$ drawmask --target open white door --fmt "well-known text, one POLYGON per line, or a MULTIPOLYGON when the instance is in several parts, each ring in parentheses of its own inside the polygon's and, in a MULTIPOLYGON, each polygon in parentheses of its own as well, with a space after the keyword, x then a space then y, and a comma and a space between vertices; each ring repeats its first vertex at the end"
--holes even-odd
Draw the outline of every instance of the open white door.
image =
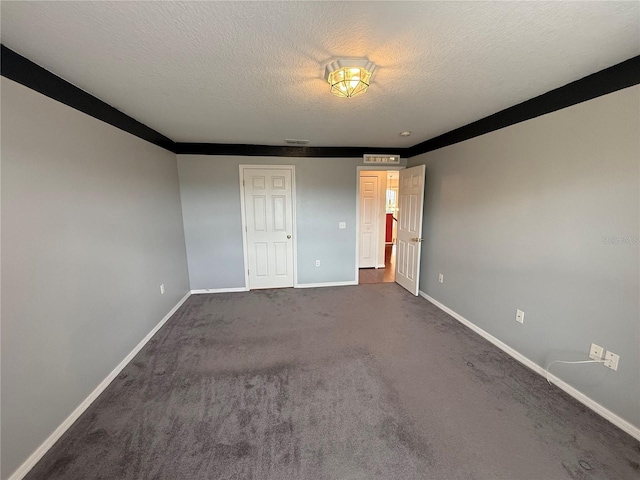
POLYGON ((292 168, 257 168, 241 167, 243 188, 246 253, 248 276, 248 289, 293 287, 294 282, 293 224, 292 175, 292 168))
POLYGON ((420 237, 422 229, 424 194, 425 164, 405 169, 400 171, 399 180, 399 214, 397 234, 397 254, 395 279, 397 283, 413 294, 417 296, 419 287, 419 272, 422 238, 420 237))

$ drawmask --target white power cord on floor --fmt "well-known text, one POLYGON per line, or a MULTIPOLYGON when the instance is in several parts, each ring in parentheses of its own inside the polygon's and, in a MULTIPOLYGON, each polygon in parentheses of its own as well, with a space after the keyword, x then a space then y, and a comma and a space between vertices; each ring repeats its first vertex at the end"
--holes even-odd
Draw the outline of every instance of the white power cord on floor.
POLYGON ((549 377, 549 368, 552 364, 557 363, 572 364, 576 364, 599 363, 605 363, 609 361, 607 360, 599 360, 577 361, 569 361, 555 360, 551 362, 550 362, 545 369, 547 382, 548 382, 550 386, 551 384, 549 377))

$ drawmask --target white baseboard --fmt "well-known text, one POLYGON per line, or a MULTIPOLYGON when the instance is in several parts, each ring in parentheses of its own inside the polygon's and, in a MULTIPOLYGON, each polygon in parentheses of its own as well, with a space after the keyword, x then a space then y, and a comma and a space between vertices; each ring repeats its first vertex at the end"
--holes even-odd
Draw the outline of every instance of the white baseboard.
POLYGON ((55 443, 120 373, 153 336, 168 320, 187 299, 192 293, 188 292, 165 316, 139 343, 118 365, 89 395, 56 429, 27 459, 9 478, 9 480, 21 480, 47 452, 55 443))
POLYGON ((352 285, 356 285, 359 283, 355 280, 353 281, 334 282, 316 283, 298 284, 293 288, 309 288, 326 287, 345 286, 352 285))
POLYGON ((454 311, 442 304, 425 293, 421 291, 418 294, 499 348, 509 355, 535 372, 546 378, 558 387, 589 408, 603 417, 636 439, 640 440, 640 428, 623 419, 578 390, 552 374, 547 374, 545 369, 495 337, 454 311))
POLYGON ((244 292, 249 290, 244 287, 234 287, 232 288, 209 289, 205 289, 191 290, 190 293, 193 294, 201 294, 222 293, 229 293, 244 292))

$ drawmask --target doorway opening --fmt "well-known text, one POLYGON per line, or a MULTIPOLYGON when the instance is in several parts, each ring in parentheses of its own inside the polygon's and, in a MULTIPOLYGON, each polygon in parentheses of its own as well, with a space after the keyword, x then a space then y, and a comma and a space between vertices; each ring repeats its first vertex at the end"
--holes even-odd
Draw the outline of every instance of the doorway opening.
POLYGON ((399 207, 398 202, 399 170, 360 170, 359 175, 359 205, 358 272, 359 283, 386 283, 395 281, 396 248, 398 213, 399 207))

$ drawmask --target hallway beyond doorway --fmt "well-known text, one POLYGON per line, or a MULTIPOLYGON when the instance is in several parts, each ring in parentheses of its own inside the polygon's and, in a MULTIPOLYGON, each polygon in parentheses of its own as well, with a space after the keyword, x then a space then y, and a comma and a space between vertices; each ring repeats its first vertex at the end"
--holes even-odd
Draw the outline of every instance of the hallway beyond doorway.
POLYGON ((395 281, 395 245, 387 244, 385 247, 385 269, 365 268, 359 269, 359 283, 362 284, 385 283, 390 283, 395 281))

